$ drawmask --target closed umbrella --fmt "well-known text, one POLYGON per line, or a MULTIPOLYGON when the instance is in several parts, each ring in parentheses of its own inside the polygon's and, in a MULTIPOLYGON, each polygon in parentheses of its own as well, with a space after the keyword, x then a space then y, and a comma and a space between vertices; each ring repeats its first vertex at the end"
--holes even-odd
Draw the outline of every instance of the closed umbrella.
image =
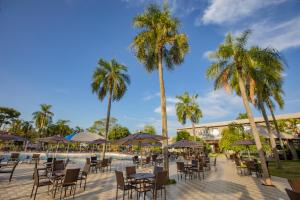
MULTIPOLYGON (((118 140, 114 142, 115 144, 120 145, 138 145, 141 149, 143 141, 145 143, 156 143, 163 140, 166 140, 167 138, 163 136, 158 135, 154 135, 146 133, 139 132, 139 133, 132 134, 124 138, 118 140)), ((141 155, 141 161, 142 159, 142 154, 140 151, 141 155)), ((142 161, 141 164, 142 166, 142 161)))

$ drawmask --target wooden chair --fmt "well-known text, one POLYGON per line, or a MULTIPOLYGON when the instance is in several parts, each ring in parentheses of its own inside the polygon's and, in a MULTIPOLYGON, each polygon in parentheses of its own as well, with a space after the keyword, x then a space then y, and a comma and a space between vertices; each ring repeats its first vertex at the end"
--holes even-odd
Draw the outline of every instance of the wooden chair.
POLYGON ((37 162, 38 164, 40 160, 40 154, 33 154, 31 159, 30 162, 30 163, 34 162, 33 163, 37 162))
POLYGON ((135 189, 135 186, 131 184, 125 183, 124 179, 123 172, 119 171, 115 171, 117 183, 116 198, 116 200, 117 200, 118 196, 118 189, 122 190, 123 192, 123 200, 124 200, 126 191, 128 191, 128 198, 129 196, 129 190, 130 192, 130 196, 132 196, 132 189, 135 189))
POLYGON ((289 179, 288 181, 290 185, 294 192, 299 192, 300 194, 300 177, 296 177, 298 178, 289 179))
POLYGON ((78 179, 79 181, 80 179, 80 189, 82 185, 82 183, 83 179, 84 181, 84 190, 85 192, 87 177, 88 176, 90 169, 90 164, 86 163, 83 169, 80 173, 78 179))
POLYGON ((96 171, 97 163, 95 162, 92 163, 90 158, 86 158, 86 163, 89 164, 90 164, 90 171, 96 171))
POLYGON ((30 198, 32 198, 34 190, 35 188, 34 199, 35 200, 37 192, 37 191, 39 187, 48 186, 48 194, 49 192, 49 188, 51 184, 52 186, 52 182, 48 179, 43 177, 43 179, 41 179, 39 172, 40 171, 37 167, 37 163, 34 165, 36 165, 34 169, 34 181, 32 190, 30 198))
POLYGON ((161 171, 163 172, 158 172, 155 177, 155 183, 156 184, 152 185, 153 195, 154 199, 157 199, 157 191, 160 190, 161 190, 161 198, 162 196, 162 190, 164 190, 165 196, 165 200, 167 199, 166 196, 166 189, 165 185, 166 187, 168 180, 168 172, 166 171, 161 171))
POLYGON ((64 160, 54 160, 52 170, 52 172, 64 170, 65 169, 65 165, 64 160))
POLYGON ((11 153, 11 155, 8 161, 19 161, 19 159, 20 153, 11 153))
POLYGON ((300 198, 300 193, 298 192, 296 192, 292 190, 285 188, 287 189, 285 189, 288 196, 289 196, 290 200, 299 200, 300 198))
POLYGON ((0 173, 6 173, 10 174, 9 181, 10 183, 13 176, 13 174, 19 162, 19 160, 16 161, 12 161, 11 163, 1 167, 0 169, 0 173))
POLYGON ((64 198, 66 195, 67 190, 70 186, 70 196, 73 192, 73 199, 74 197, 76 192, 76 188, 77 182, 79 176, 80 168, 75 168, 77 169, 67 169, 64 177, 62 181, 61 182, 57 182, 55 186, 54 197, 55 199, 56 191, 59 187, 60 191, 60 200, 62 196, 62 192, 64 188, 65 190, 64 198))

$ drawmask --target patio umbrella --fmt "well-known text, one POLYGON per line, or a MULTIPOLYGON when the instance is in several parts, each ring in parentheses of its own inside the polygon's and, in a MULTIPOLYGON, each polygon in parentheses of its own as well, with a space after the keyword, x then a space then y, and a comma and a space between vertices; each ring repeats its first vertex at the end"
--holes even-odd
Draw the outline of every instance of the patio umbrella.
POLYGON ((69 134, 71 135, 65 136, 65 140, 66 139, 70 141, 81 142, 86 143, 99 139, 104 139, 99 135, 94 133, 86 132, 75 133, 77 132, 73 133, 69 134))
POLYGON ((241 145, 246 146, 248 153, 249 158, 251 158, 249 148, 250 145, 255 145, 255 141, 253 140, 247 139, 243 139, 245 140, 239 140, 233 143, 233 146, 237 146, 241 145))
POLYGON ((57 152, 59 144, 59 143, 63 143, 65 144, 69 142, 68 140, 67 140, 63 137, 59 135, 55 135, 53 136, 52 136, 44 138, 39 138, 38 141, 48 143, 52 143, 57 144, 56 148, 55 157, 56 157, 57 152))
POLYGON ((168 146, 170 147, 167 148, 202 148, 203 146, 203 144, 193 141, 185 140, 182 140, 178 141, 168 146))
POLYGON ((19 141, 23 142, 26 142, 27 140, 27 139, 22 137, 6 133, 2 134, 1 132, 0 136, 0 140, 5 141, 16 141, 21 142, 19 141))
POLYGON ((104 139, 100 139, 102 138, 94 140, 93 141, 87 142, 87 144, 91 144, 92 146, 92 152, 94 152, 94 145, 99 145, 104 144, 106 140, 104 139))
MULTIPOLYGON (((158 135, 154 135, 146 133, 139 132, 139 133, 132 134, 124 138, 118 140, 114 142, 114 144, 121 145, 138 145, 141 149, 143 141, 145 143, 156 143, 163 140, 167 139, 166 137, 158 135)), ((142 152, 141 154, 141 161, 142 159, 142 152)), ((142 165, 142 162, 141 163, 142 165)))

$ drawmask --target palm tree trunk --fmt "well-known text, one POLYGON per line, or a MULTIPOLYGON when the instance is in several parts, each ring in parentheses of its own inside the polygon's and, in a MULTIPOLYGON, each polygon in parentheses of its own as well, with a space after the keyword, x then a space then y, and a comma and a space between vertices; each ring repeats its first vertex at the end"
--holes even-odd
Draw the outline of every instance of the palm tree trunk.
MULTIPOLYGON (((158 70, 159 74, 160 90, 161 109, 162 130, 162 135, 166 137, 168 137, 167 124, 167 118, 166 105, 166 101, 164 83, 163 73, 162 58, 162 50, 160 50, 158 57, 158 70)), ((169 171, 168 151, 168 141, 167 139, 163 141, 163 146, 164 164, 164 169, 168 171, 169 171)))
POLYGON ((271 146, 275 159, 277 167, 278 168, 282 168, 279 157, 276 146, 276 142, 274 136, 271 131, 270 123, 266 112, 265 107, 263 103, 263 102, 260 101, 259 104, 260 109, 262 113, 263 117, 265 121, 266 126, 269 134, 271 146))
POLYGON ((111 107, 112 95, 112 89, 110 89, 108 101, 107 117, 106 121, 105 134, 105 142, 103 146, 102 159, 102 160, 105 159, 106 148, 107 146, 108 132, 109 128, 110 114, 111 107))
POLYGON ((275 117, 273 109, 271 104, 269 103, 271 102, 267 102, 267 104, 269 108, 273 121, 275 127, 280 143, 280 145, 283 150, 284 159, 287 160, 287 156, 286 154, 285 147, 284 147, 282 139, 281 134, 279 130, 279 129, 276 118, 275 117))
POLYGON ((193 122, 192 124, 192 128, 193 134, 194 139, 193 137, 194 141, 196 141, 196 139, 195 126, 193 122))
POLYGON ((260 139, 254 119, 247 97, 244 83, 242 78, 242 74, 241 69, 238 69, 238 81, 241 94, 243 101, 244 106, 246 110, 247 114, 252 130, 252 131, 256 145, 259 155, 261 163, 262 171, 262 175, 263 181, 265 185, 272 185, 272 183, 268 170, 264 153, 260 139))

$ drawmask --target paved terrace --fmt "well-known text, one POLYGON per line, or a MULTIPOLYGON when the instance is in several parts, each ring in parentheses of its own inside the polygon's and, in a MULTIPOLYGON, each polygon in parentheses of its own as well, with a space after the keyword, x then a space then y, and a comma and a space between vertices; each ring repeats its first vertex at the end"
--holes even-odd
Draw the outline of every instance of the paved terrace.
MULTIPOLYGON (((250 176, 241 176, 237 174, 234 163, 223 158, 219 157, 216 168, 212 167, 211 171, 205 173, 205 179, 203 180, 194 179, 185 181, 184 179, 177 181, 176 168, 176 163, 170 163, 170 175, 174 178, 176 178, 177 184, 171 185, 167 187, 167 199, 185 199, 183 200, 204 199, 210 200, 212 199, 233 200, 237 199, 242 200, 251 199, 255 200, 262 199, 275 200, 288 199, 284 191, 285 186, 289 188, 287 181, 284 179, 274 177, 273 181, 276 187, 267 187, 260 184, 259 180, 250 176)), ((99 199, 104 200, 108 200, 115 199, 116 185, 114 170, 116 169, 120 170, 127 166, 131 165, 131 162, 127 161, 114 160, 112 171, 103 173, 91 173, 88 178, 86 192, 81 188, 77 189, 75 199, 95 200, 99 199)), ((32 176, 34 165, 22 164, 17 167, 12 183, 8 183, 8 175, 0 174, 0 200, 21 200, 30 199, 30 195, 33 183, 32 176)), ((52 199, 51 195, 47 195, 47 187, 42 187, 38 189, 37 199, 44 200, 52 199)), ((146 168, 142 171, 151 171, 151 168, 146 168)), ((149 195, 147 199, 151 199, 151 194, 147 194, 149 195)), ((119 198, 121 199, 122 194, 120 191, 119 198)), ((135 193, 132 198, 136 198, 135 193)), ((59 199, 59 195, 57 195, 57 199, 59 199)))

